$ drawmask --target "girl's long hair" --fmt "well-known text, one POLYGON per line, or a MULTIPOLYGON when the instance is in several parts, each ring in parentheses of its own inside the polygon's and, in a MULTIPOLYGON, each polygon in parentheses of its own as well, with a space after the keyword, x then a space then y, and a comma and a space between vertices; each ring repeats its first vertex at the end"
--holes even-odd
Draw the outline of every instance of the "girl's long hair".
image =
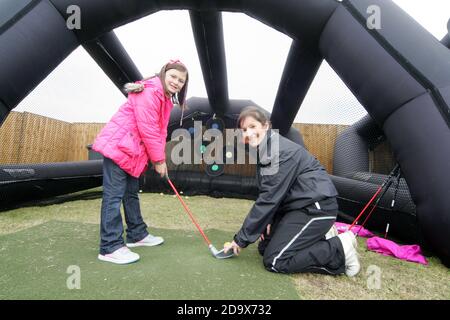
MULTIPOLYGON (((187 69, 185 65, 178 60, 171 60, 162 67, 160 72, 150 77, 144 78, 143 81, 148 80, 155 77, 159 77, 163 87, 165 93, 168 94, 168 90, 165 83, 166 72, 171 69, 177 70, 181 72, 186 72, 186 80, 182 89, 172 97, 173 104, 178 104, 180 108, 184 109, 186 102, 186 97, 188 85, 189 78, 189 74, 187 69)), ((144 84, 140 83, 126 83, 124 86, 125 91, 128 93, 138 93, 144 91, 144 84)))

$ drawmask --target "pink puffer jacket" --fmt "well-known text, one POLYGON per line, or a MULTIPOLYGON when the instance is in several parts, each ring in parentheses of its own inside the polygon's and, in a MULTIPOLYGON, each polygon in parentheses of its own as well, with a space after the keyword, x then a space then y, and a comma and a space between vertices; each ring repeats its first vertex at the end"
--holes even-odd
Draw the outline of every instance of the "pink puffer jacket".
POLYGON ((161 161, 165 161, 165 148, 167 133, 167 128, 171 112, 173 105, 170 99, 165 94, 160 80, 157 76, 145 81, 138 81, 138 83, 143 83, 145 88, 141 93, 129 93, 127 102, 122 105, 118 111, 100 132, 95 141, 92 148, 96 151, 111 159, 121 168, 133 177, 138 177, 146 170, 149 160, 153 162, 161 161))

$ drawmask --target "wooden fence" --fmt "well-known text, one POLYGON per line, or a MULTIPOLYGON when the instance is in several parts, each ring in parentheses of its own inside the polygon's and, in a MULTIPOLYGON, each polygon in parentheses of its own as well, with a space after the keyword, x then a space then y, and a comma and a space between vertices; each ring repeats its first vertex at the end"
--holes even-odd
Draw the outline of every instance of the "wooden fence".
MULTIPOLYGON (((70 123, 26 112, 11 112, 4 123, 0 128, 0 164, 36 163, 76 161, 88 160, 88 152, 87 145, 92 144, 97 134, 103 127, 105 123, 70 123)), ((341 125, 307 124, 297 124, 293 124, 301 133, 307 148, 324 166, 332 174, 334 146, 336 137, 349 126, 341 125)), ((252 175, 254 171, 254 166, 236 165, 227 165, 225 171, 226 173, 246 175, 252 175)), ((384 145, 382 154, 376 156, 386 163, 391 164, 390 147, 384 145)), ((196 165, 194 170, 203 170, 204 165, 196 165)), ((372 156, 371 161, 377 163, 376 159, 372 156)))
POLYGON ((0 164, 60 162, 88 160, 88 151, 86 146, 92 143, 95 137, 104 125, 97 123, 70 123, 26 112, 21 113, 17 112, 11 112, 3 124, 0 128, 0 164))
POLYGON ((343 125, 313 124, 303 124, 295 123, 293 126, 300 131, 306 147, 321 163, 330 174, 332 172, 333 168, 334 147, 337 136, 349 126, 343 125))

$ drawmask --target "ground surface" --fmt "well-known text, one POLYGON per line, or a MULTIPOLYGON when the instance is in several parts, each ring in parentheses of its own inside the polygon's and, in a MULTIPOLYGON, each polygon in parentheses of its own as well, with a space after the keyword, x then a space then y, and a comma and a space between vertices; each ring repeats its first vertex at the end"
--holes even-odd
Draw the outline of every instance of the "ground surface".
MULTIPOLYGON (((221 261, 212 257, 203 241, 174 195, 140 194, 142 210, 150 232, 165 237, 165 243, 159 247, 134 249, 142 256, 138 263, 125 266, 118 266, 98 261, 96 257, 98 252, 100 199, 72 201, 60 204, 40 207, 27 207, 0 213, 0 299, 233 299, 450 299, 450 271, 441 264, 437 258, 429 257, 429 266, 402 261, 367 251, 364 239, 359 239, 359 251, 363 268, 359 275, 352 279, 342 276, 337 277, 311 274, 281 275, 265 271, 255 245, 251 245, 236 258, 221 261), (76 276, 79 271, 80 289, 67 289, 78 285, 76 276)), ((218 249, 224 242, 230 240, 239 227, 253 202, 248 200, 220 199, 198 196, 184 198, 196 218, 218 249)))

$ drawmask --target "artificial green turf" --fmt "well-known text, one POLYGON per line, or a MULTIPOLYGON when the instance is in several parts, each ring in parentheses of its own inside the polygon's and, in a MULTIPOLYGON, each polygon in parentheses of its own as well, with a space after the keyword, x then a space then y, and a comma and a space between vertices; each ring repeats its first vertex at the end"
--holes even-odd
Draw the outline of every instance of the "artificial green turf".
MULTIPOLYGON (((99 237, 99 226, 94 224, 55 221, 51 221, 13 234, 0 236, 0 299, 198 299, 299 299, 293 282, 288 276, 271 273, 265 270, 255 246, 251 246, 238 257, 222 260, 217 259, 212 256, 200 235, 191 231, 160 229, 152 229, 152 232, 165 238, 165 243, 156 247, 143 247, 132 249, 142 257, 139 262, 128 265, 117 265, 97 260, 99 237), (73 283, 74 273, 68 273, 70 266, 78 266, 80 271, 80 289, 68 289, 67 282, 73 283)), ((232 233, 215 230, 207 230, 208 237, 218 249, 232 237, 232 233)))

